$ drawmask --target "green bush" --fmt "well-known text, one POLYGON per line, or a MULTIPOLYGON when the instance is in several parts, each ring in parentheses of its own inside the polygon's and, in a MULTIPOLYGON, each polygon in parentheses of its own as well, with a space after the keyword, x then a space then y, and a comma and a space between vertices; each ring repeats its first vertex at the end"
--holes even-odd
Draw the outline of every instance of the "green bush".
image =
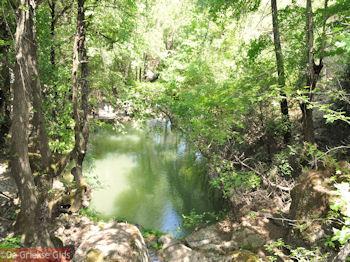
POLYGON ((210 183, 214 188, 224 191, 224 197, 227 198, 231 197, 233 193, 232 189, 235 188, 243 187, 248 190, 256 188, 261 184, 261 178, 253 172, 251 171, 248 172, 235 170, 232 163, 229 167, 224 167, 222 171, 219 168, 220 173, 219 177, 211 180, 210 183))
POLYGON ((197 213, 194 209, 192 209, 189 215, 186 215, 182 214, 183 220, 183 226, 186 228, 194 228, 202 224, 209 224, 223 219, 225 215, 226 211, 227 210, 223 210, 217 213, 213 212, 214 211, 209 211, 201 213, 197 213))
POLYGON ((1 244, 0 242, 0 248, 20 248, 19 242, 20 244, 21 238, 19 237, 9 237, 11 236, 7 237, 1 244))

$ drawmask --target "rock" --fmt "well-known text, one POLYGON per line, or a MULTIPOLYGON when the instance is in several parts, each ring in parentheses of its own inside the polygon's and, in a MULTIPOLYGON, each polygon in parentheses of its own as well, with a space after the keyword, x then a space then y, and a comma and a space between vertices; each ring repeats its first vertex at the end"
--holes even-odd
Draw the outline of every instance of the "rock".
POLYGON ((174 239, 171 235, 167 234, 165 235, 163 235, 159 237, 158 242, 159 242, 164 245, 162 246, 165 247, 166 247, 170 245, 174 240, 174 239))
MULTIPOLYGON (((164 247, 163 248, 158 254, 164 261, 164 262, 169 261, 179 262, 182 261, 188 261, 188 262, 192 261, 196 261, 194 258, 196 254, 197 253, 190 248, 182 244, 177 242, 176 244, 164 247)), ((202 261, 204 261, 205 257, 202 261)))
POLYGON ((103 223, 99 226, 95 225, 90 226, 90 230, 83 235, 82 236, 81 243, 76 251, 74 255, 73 261, 79 262, 92 261, 133 261, 141 262, 148 261, 148 255, 147 248, 140 232, 135 226, 125 223, 118 223, 113 221, 107 224, 103 223))
POLYGON ((90 249, 87 254, 86 259, 85 261, 88 262, 103 262, 104 260, 104 256, 103 252, 97 249, 90 249))
POLYGON ((207 227, 201 229, 189 235, 185 240, 189 247, 196 249, 200 249, 207 252, 215 252, 220 254, 224 254, 228 250, 234 250, 240 247, 237 243, 230 241, 231 239, 221 233, 219 229, 217 224, 214 224, 207 227))
POLYGON ((256 251, 264 246, 265 242, 265 240, 263 237, 252 230, 248 228, 241 226, 243 227, 239 230, 234 232, 232 238, 232 239, 235 243, 239 243, 239 247, 242 248, 248 248, 252 250, 256 251))
POLYGON ((239 250, 245 243, 246 247, 259 249, 265 242, 264 238, 244 227, 238 227, 236 231, 224 231, 219 222, 215 224, 211 225, 194 232, 182 240, 173 239, 167 235, 162 236, 158 241, 163 243, 163 249, 157 254, 165 261, 174 261, 181 262, 190 261, 213 262, 218 261, 222 262, 229 261, 259 261, 258 256, 251 252, 246 250, 239 250))
POLYGON ((263 247, 266 241, 264 237, 260 235, 254 230, 249 228, 242 225, 237 227, 231 232, 223 232, 220 227, 219 223, 209 226, 191 234, 185 238, 185 240, 189 247, 206 252, 213 252, 219 254, 225 254, 241 248, 248 248, 252 250, 256 251, 263 247))
POLYGON ((260 261, 258 256, 250 251, 246 250, 237 250, 233 252, 226 254, 220 254, 213 252, 203 252, 203 250, 194 250, 184 245, 179 242, 173 243, 175 244, 162 249, 158 254, 164 262, 196 262, 194 261, 203 262, 233 262, 231 261, 240 262, 258 262, 260 261))
POLYGON ((246 250, 236 250, 238 251, 234 251, 230 257, 233 259, 230 261, 241 262, 258 262, 260 261, 258 256, 250 251, 246 250))

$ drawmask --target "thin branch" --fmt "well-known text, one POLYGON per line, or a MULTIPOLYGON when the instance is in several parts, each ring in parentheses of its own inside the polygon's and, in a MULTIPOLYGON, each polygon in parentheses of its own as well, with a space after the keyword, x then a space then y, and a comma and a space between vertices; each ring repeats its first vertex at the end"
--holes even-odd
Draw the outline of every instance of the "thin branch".
POLYGON ((117 42, 116 40, 112 38, 107 36, 99 31, 95 26, 92 30, 98 35, 99 35, 108 40, 112 42, 112 44, 117 42))
POLYGON ((10 200, 13 201, 14 199, 6 194, 0 191, 0 195, 1 195, 10 200))
POLYGON ((293 184, 291 187, 286 187, 275 184, 267 179, 264 175, 255 169, 243 162, 247 160, 248 159, 246 159, 242 161, 239 157, 235 156, 236 162, 233 163, 239 164, 247 168, 253 172, 261 177, 266 184, 271 186, 272 187, 279 189, 283 191, 287 191, 288 192, 292 190, 294 186, 293 184))
POLYGON ((63 16, 63 15, 67 10, 71 8, 72 5, 68 5, 64 7, 61 11, 55 18, 53 22, 55 24, 56 24, 59 18, 63 16))
POLYGON ((325 46, 326 32, 327 13, 328 1, 329 0, 325 0, 324 5, 323 23, 323 27, 321 48, 320 55, 320 64, 322 64, 322 62, 324 55, 325 46))
MULTIPOLYGON (((51 10, 53 7, 53 2, 52 2, 49 0, 47 0, 47 2, 51 10)), ((53 1, 55 0, 51 0, 53 1)))
POLYGON ((317 164, 319 160, 332 152, 335 151, 343 149, 350 149, 350 145, 346 145, 348 146, 340 146, 332 148, 327 151, 323 154, 317 157, 311 161, 310 160, 310 164, 317 167, 317 164))
POLYGON ((8 1, 12 8, 16 10, 18 7, 18 3, 16 3, 12 0, 8 0, 8 1))

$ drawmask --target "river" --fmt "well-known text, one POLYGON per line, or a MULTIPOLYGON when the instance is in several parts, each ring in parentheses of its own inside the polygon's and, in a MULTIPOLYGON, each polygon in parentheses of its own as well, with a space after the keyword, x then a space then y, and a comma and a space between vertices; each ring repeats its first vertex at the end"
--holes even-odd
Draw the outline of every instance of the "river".
POLYGON ((217 212, 221 208, 220 201, 215 199, 205 179, 207 170, 204 158, 191 147, 181 135, 171 130, 170 122, 151 120, 140 128, 135 128, 131 123, 121 132, 110 130, 100 130, 91 136, 87 160, 84 163, 84 169, 87 177, 95 186, 90 207, 99 212, 106 218, 116 217, 125 219, 130 222, 138 224, 146 228, 152 228, 180 237, 188 233, 190 229, 184 227, 182 214, 189 215, 192 209, 197 213, 212 211, 217 212))

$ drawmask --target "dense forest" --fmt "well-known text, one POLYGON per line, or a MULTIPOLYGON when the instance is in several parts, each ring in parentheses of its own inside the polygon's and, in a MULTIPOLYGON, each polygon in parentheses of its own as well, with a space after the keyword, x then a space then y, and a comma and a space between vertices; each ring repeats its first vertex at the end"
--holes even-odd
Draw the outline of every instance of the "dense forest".
MULTIPOLYGON (((108 125, 121 133, 126 122, 163 119, 171 122, 171 128, 182 134, 207 161, 207 184, 221 196, 227 207, 226 221, 240 223, 249 217, 269 219, 280 226, 285 234, 265 240, 260 253, 251 246, 240 247, 256 254, 246 259, 232 261, 349 261, 350 250, 350 1, 344 0, 119 0, 0 0, 0 150, 1 166, 15 182, 18 193, 13 197, 0 188, 1 223, 12 225, 2 231, 0 247, 61 247, 52 231, 68 200, 69 214, 83 214, 93 189, 83 175, 83 163, 87 155, 91 133, 108 125), (117 114, 112 122, 101 119, 98 114, 105 106, 117 114), (67 172, 72 174, 74 180, 58 191, 55 185, 67 172)), ((202 224, 204 215, 192 214, 192 223, 202 224)), ((167 259, 163 261, 193 261, 167 259)), ((148 261, 128 259, 121 261, 148 261)))

